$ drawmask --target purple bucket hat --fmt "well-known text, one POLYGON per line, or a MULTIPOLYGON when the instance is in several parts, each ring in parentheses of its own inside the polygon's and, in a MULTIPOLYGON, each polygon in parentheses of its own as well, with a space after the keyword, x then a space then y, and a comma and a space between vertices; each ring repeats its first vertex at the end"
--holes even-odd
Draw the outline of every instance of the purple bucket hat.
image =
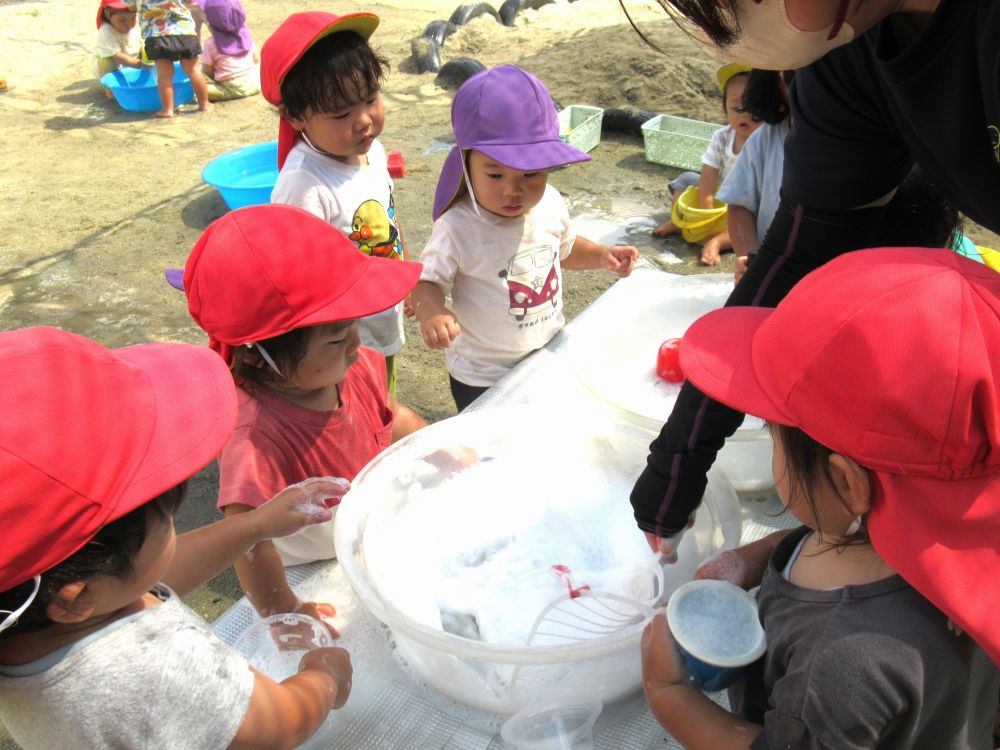
POLYGON ((222 54, 233 56, 241 56, 252 50, 252 40, 248 29, 245 23, 246 17, 245 12, 239 0, 199 0, 201 5, 216 45, 222 54))
POLYGON ((464 82, 455 94, 452 106, 452 123, 457 143, 445 160, 436 190, 432 218, 438 219, 460 195, 464 184, 463 160, 466 149, 474 149, 485 154, 498 163, 513 169, 527 171, 545 170, 572 163, 590 160, 590 155, 560 140, 557 114, 550 95, 543 83, 531 73, 509 64, 477 73, 464 82))

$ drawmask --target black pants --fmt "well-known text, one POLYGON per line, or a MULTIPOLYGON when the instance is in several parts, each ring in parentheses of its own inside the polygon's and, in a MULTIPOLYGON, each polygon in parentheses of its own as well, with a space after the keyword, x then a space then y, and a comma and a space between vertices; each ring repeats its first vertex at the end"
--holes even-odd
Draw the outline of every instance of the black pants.
POLYGON ((488 390, 488 387, 473 386, 461 382, 449 375, 450 388, 458 411, 461 412, 477 398, 488 390))
MULTIPOLYGON (((647 465, 633 488, 631 500, 638 525, 645 530, 666 537, 685 527, 688 517, 698 507, 707 485, 707 473, 727 438, 733 434, 742 422, 744 415, 707 397, 689 382, 685 382, 667 422, 651 445, 647 465)), ((885 208, 825 212, 790 204, 784 198, 754 261, 727 301, 726 306, 775 306, 802 277, 835 257, 852 250, 878 246, 880 224, 885 208)))

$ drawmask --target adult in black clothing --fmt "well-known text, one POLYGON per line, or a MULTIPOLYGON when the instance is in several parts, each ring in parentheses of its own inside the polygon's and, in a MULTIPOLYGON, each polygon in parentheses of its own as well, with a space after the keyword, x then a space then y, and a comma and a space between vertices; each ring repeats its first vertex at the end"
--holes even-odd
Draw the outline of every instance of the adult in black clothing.
MULTIPOLYGON (((745 276, 736 286, 726 305, 775 306, 806 273, 846 251, 899 243, 884 234, 887 209, 896 189, 915 163, 954 206, 993 231, 1000 230, 1000 2, 994 0, 657 0, 676 19, 691 24, 724 58, 776 70, 799 67, 790 89, 792 128, 786 143, 781 206, 745 276)), ((686 382, 666 424, 651 447, 648 463, 630 495, 636 519, 653 548, 672 553, 704 493, 707 473, 719 450, 740 424, 744 416, 713 401, 686 382)))

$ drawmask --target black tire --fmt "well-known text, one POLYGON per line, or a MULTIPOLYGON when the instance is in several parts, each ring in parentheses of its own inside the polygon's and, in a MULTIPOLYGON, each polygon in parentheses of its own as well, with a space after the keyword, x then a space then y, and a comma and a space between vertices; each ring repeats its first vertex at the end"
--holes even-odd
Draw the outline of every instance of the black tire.
POLYGON ((487 69, 484 65, 478 61, 470 58, 456 58, 442 65, 434 83, 445 89, 458 89, 470 76, 487 69))
POLYGON ((441 68, 440 53, 438 44, 432 39, 424 36, 421 36, 411 39, 411 52, 418 73, 431 72, 438 72, 441 68))
POLYGON ((457 30, 457 26, 449 21, 436 20, 428 24, 421 36, 428 38, 435 42, 439 47, 443 45, 446 39, 457 30))
POLYGON ((485 2, 471 3, 457 7, 449 19, 449 22, 457 26, 462 26, 477 17, 484 14, 490 14, 496 21, 501 22, 498 12, 489 4, 485 2))
POLYGON ((504 26, 511 27, 514 25, 515 19, 518 12, 524 3, 524 0, 505 0, 499 10, 499 17, 501 22, 504 26))
POLYGON ((610 108, 604 110, 602 122, 602 132, 616 132, 642 136, 641 126, 647 121, 655 116, 654 113, 631 106, 620 108, 610 108))

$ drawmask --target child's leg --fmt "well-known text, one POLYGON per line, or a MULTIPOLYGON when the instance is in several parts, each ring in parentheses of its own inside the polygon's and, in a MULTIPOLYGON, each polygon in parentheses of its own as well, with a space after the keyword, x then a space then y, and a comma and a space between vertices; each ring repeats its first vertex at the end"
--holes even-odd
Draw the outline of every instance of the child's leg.
POLYGON ((164 59, 154 59, 157 76, 157 86, 161 104, 161 109, 155 113, 155 117, 166 118, 174 117, 174 96, 173 83, 174 69, 172 61, 164 59))
POLYGON ((449 375, 450 388, 458 411, 461 412, 481 395, 487 391, 487 387, 472 386, 458 381, 449 375))
POLYGON ((181 59, 180 64, 182 69, 189 77, 199 106, 199 110, 206 111, 211 108, 207 83, 203 74, 197 57, 190 59, 181 59))

